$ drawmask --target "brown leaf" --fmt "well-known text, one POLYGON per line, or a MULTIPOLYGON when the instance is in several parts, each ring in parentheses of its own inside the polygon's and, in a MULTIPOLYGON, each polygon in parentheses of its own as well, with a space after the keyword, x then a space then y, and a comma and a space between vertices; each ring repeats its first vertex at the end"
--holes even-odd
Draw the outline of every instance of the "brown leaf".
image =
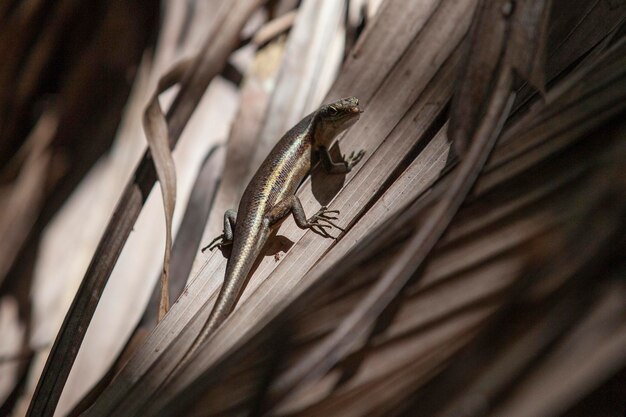
MULTIPOLYGON (((171 266, 169 285, 170 296, 175 300, 180 296, 187 282, 195 254, 199 248, 202 231, 198 226, 205 224, 215 200, 216 189, 221 180, 222 171, 224 166, 225 146, 216 146, 210 150, 201 167, 192 189, 178 233, 172 247, 171 266)), ((141 327, 148 332, 159 322, 157 315, 159 310, 160 293, 156 287, 142 319, 141 327)))
MULTIPOLYGON (((394 262, 364 299, 342 322, 340 326, 329 336, 296 367, 291 368, 276 384, 277 392, 283 392, 298 389, 299 384, 304 384, 324 374, 364 339, 372 329, 377 319, 398 295, 422 264, 444 232, 473 185, 488 157, 512 108, 514 96, 512 92, 512 71, 518 64, 514 53, 511 63, 500 64, 500 49, 515 51, 521 48, 516 37, 507 42, 503 35, 506 25, 502 18, 486 26, 486 20, 493 20, 496 2, 484 2, 474 25, 474 47, 480 47, 479 51, 487 51, 488 57, 471 55, 467 68, 477 68, 473 72, 469 70, 468 80, 461 83, 471 91, 480 91, 488 81, 493 84, 491 95, 485 105, 484 114, 471 123, 477 127, 469 135, 470 147, 460 164, 442 198, 428 215, 418 232, 395 258, 394 262), (484 69, 484 63, 491 61, 493 66, 484 69)), ((537 17, 522 15, 523 19, 545 19, 541 3, 537 17)), ((471 108, 478 108, 484 99, 472 97, 471 108)), ((535 43, 543 44, 545 34, 541 33, 535 43)), ((506 17, 514 11, 497 10, 506 17)), ((452 134, 456 126, 451 125, 451 136, 455 144, 457 139, 452 134)), ((521 11, 513 14, 529 11, 521 6, 521 11)))
MULTIPOLYGON (((472 198, 492 199, 503 194, 515 178, 525 174, 524 183, 533 186, 548 184, 556 181, 541 192, 545 194, 562 184, 563 176, 575 185, 577 176, 572 176, 568 168, 584 153, 584 149, 557 163, 552 163, 554 157, 562 153, 565 147, 572 149, 585 133, 596 128, 624 110, 624 103, 619 104, 624 91, 615 84, 610 88, 602 80, 623 78, 623 58, 619 59, 620 49, 616 49, 602 61, 575 74, 546 98, 547 106, 540 106, 505 134, 488 167, 478 183, 472 198), (579 121, 586 120, 591 115, 595 115, 593 122, 582 126, 579 121), (537 179, 537 168, 544 162, 541 180, 537 179), (561 178, 555 175, 548 167, 561 170, 561 178), (580 80, 589 80, 581 91, 580 80), (604 85, 603 89, 597 90, 599 85, 604 85), (594 74, 593 80, 589 79, 590 74, 594 74), (581 130, 572 128, 581 125, 581 130)), ((224 329, 208 342, 191 365, 172 383, 188 387, 180 391, 173 401, 187 402, 197 400, 197 386, 211 387, 228 383, 237 384, 241 379, 241 373, 226 373, 225 368, 244 372, 235 359, 240 354, 254 355, 255 335, 259 335, 297 316, 296 312, 311 306, 318 313, 317 303, 324 295, 322 283, 340 282, 346 279, 346 273, 358 263, 373 257, 389 243, 389 237, 401 238, 399 231, 414 227, 428 201, 436 201, 449 186, 454 176, 448 175, 439 180, 421 199, 406 210, 399 209, 399 214, 358 243, 348 255, 319 262, 301 279, 301 283, 317 282, 317 286, 307 286, 299 296, 291 299, 290 308, 282 307, 280 316, 270 316, 265 322, 261 322, 236 344, 228 345, 223 338, 233 335, 224 329), (207 356, 215 356, 215 349, 224 349, 225 344, 231 348, 220 358, 207 360, 207 356), (194 367, 211 365, 204 373, 199 374, 194 367)), ((504 274, 514 272, 515 256, 507 263, 495 263, 496 258, 517 249, 530 238, 554 229, 554 222, 547 222, 554 212, 550 194, 540 201, 548 205, 548 216, 534 217, 541 227, 536 226, 531 219, 522 217, 516 227, 503 229, 498 240, 491 234, 483 234, 508 219, 519 218, 520 213, 536 213, 527 206, 536 200, 516 195, 514 187, 509 198, 519 197, 511 207, 504 205, 484 219, 480 218, 486 210, 484 206, 476 208, 478 214, 465 217, 466 221, 473 220, 474 226, 464 230, 476 230, 472 235, 459 234, 463 228, 456 227, 455 233, 462 242, 470 236, 478 240, 461 252, 453 252, 439 261, 421 281, 424 294, 427 289, 452 275, 451 279, 469 275, 465 271, 487 264, 490 268, 486 270, 478 269, 474 275, 491 271, 491 285, 495 286, 504 274), (499 217, 508 212, 510 217, 499 217)), ((337 402, 353 410, 357 405, 349 400, 360 392, 370 392, 373 381, 365 381, 352 391, 347 390, 345 398, 336 393, 337 402)), ((216 411, 228 406, 241 406, 241 396, 235 396, 232 401, 212 394, 219 392, 211 390, 206 397, 212 399, 216 411)), ((406 366, 416 360, 411 353, 418 355, 425 350, 411 350, 409 346, 400 345, 392 356, 406 355, 406 366)), ((448 356, 441 354, 437 362, 424 364, 419 369, 423 379, 436 370, 448 356)), ((285 370, 286 375, 311 355, 309 350, 291 358, 285 370)), ((476 322, 466 322, 465 327, 455 329, 466 337, 476 322)), ((330 255, 344 243, 348 246, 351 230, 326 256, 330 255)), ((231 323, 244 324, 243 319, 254 320, 250 315, 242 317, 232 317, 231 323)), ((321 382, 330 381, 331 387, 338 373, 334 372, 321 382)), ((298 246, 294 246, 284 259, 291 257, 298 246)), ((377 395, 367 395, 372 403, 376 403, 377 395)), ((345 315, 335 312, 335 323, 345 315)), ((307 385, 306 392, 310 394, 315 386, 307 385)), ((253 311, 257 313, 263 306, 256 304, 253 311)), ((384 381, 396 375, 388 374, 380 380, 384 381)), ((306 254, 311 255, 311 245, 309 241, 306 254)), ((406 387, 416 380, 405 379, 406 387)), ((279 285, 286 285, 285 276, 279 285)), ((381 208, 386 205, 387 201, 381 201, 381 208)), ((424 297, 418 297, 417 302, 424 301, 424 297)), ((298 257, 300 263, 305 257, 298 257)), ((575 167, 585 169, 580 164, 575 167)), ((565 216, 562 221, 569 221, 565 216)), ((419 370, 412 368, 414 373, 419 370)))
MULTIPOLYGON (((221 253, 199 256, 187 288, 170 311, 97 396, 84 415, 299 415, 385 416, 401 414, 439 415, 460 410, 476 415, 559 415, 623 366, 624 293, 613 267, 623 250, 621 187, 606 186, 620 176, 617 161, 623 160, 624 68, 623 20, 615 1, 605 27, 587 23, 607 14, 606 1, 587 5, 556 0, 549 68, 544 71, 540 57, 544 48, 547 2, 534 1, 482 2, 483 9, 494 6, 467 35, 476 1, 470 0, 387 0, 359 38, 328 96, 357 95, 367 111, 339 142, 344 152, 366 148, 366 159, 343 179, 326 178, 315 169, 298 192, 307 213, 323 204, 341 210, 340 224, 346 231, 337 241, 323 240, 285 220, 266 255, 260 258, 235 311, 211 337, 200 341, 197 351, 183 360, 209 314, 226 262, 221 253), (450 97, 456 88, 471 93, 466 98, 466 146, 454 155, 447 138, 450 97), (542 100, 530 86, 542 83, 545 71, 549 88, 542 100), (464 39, 473 45, 465 63, 459 45, 464 39), (514 89, 522 92, 506 124, 514 89), (453 83, 460 64, 466 69, 460 86, 453 83), (528 82, 516 86, 516 75, 528 82), (607 343, 593 343, 597 335, 607 343)), ((316 63, 330 43, 317 44, 326 18, 336 22, 338 15, 317 14, 315 27, 301 21, 302 6, 290 36, 300 30, 300 47, 289 48, 272 103, 267 105, 275 77, 260 78, 263 87, 242 84, 240 113, 230 137, 227 164, 205 235, 221 225, 222 208, 232 208, 253 166, 249 163, 299 118, 301 100, 315 104, 316 63)), ((280 39, 263 50, 274 64, 283 59, 280 39)), ((220 31, 227 30, 230 13, 217 12, 220 31)), ((271 3, 269 11, 295 5, 289 0, 271 3)), ((171 138, 176 139, 177 117, 168 118, 171 138)), ((236 64, 254 48, 253 44, 232 57, 236 64)), ((184 82, 180 94, 198 93, 184 82)))
MULTIPOLYGON (((140 211, 156 180, 152 162, 146 153, 141 161, 123 193, 101 240, 56 340, 39 382, 29 409, 28 415, 53 415, 62 390, 94 312, 101 294, 124 244, 140 211)), ((227 11, 222 7, 220 11, 226 19, 217 21, 212 33, 207 38, 200 53, 181 83, 181 87, 167 114, 169 136, 172 147, 180 136, 209 83, 223 68, 231 52, 238 44, 240 31, 249 16, 260 4, 262 0, 240 0, 227 11)))
MULTIPOLYGON (((482 0, 477 10, 468 41, 467 63, 463 66, 458 88, 451 108, 449 136, 457 155, 462 156, 468 148, 481 120, 488 111, 494 95, 499 93, 496 80, 503 75, 512 76, 514 70, 541 91, 544 92, 544 66, 548 16, 551 0, 526 0, 518 1, 504 0, 492 1, 482 0)), ((505 90, 511 90, 513 79, 510 84, 505 90)))
MULTIPOLYGON (((371 118, 363 117, 343 138, 341 144, 349 149, 359 148, 372 149, 370 159, 353 170, 344 187, 333 201, 333 208, 339 209, 347 224, 359 216, 387 180, 399 174, 407 153, 431 139, 433 132, 427 130, 444 108, 450 93, 452 70, 458 62, 458 46, 469 23, 468 11, 475 5, 470 1, 460 3, 447 1, 433 12, 433 4, 424 4, 419 10, 425 13, 421 35, 418 39, 405 38, 405 52, 396 48, 392 56, 399 60, 396 65, 385 64, 389 74, 369 70, 372 60, 381 55, 381 48, 367 47, 372 57, 360 56, 346 69, 336 84, 347 88, 350 79, 358 79, 359 90, 354 92, 357 96, 372 97, 366 104, 366 114, 370 112, 376 116, 371 118), (462 18, 463 25, 449 24, 451 17, 462 18), (429 13, 434 13, 432 22, 425 20, 429 13), (414 88, 407 89, 404 83, 410 81, 414 88), (432 45, 445 45, 444 49, 433 48, 432 45), (356 74, 369 77, 363 82, 356 74), (409 131, 412 141, 405 140, 409 131), (409 48, 412 43, 421 47, 409 48), (361 170, 363 177, 358 180, 361 170)), ((227 347, 237 343, 269 313, 277 302, 293 296, 294 289, 303 290, 311 283, 306 280, 300 281, 293 278, 302 275, 317 262, 332 245, 332 241, 317 239, 286 221, 280 232, 297 242, 277 265, 273 260, 261 263, 257 274, 252 276, 238 308, 221 329, 208 340, 188 366, 184 366, 152 405, 156 409, 179 389, 186 386, 212 361, 227 351, 227 347)), ((185 297, 180 299, 146 344, 146 351, 137 357, 151 356, 149 362, 130 362, 114 390, 127 395, 128 389, 119 389, 134 375, 141 375, 140 380, 156 381, 165 377, 195 337, 210 308, 211 296, 217 286, 212 277, 223 273, 224 261, 213 255, 198 277, 191 282, 185 297), (189 324, 184 330, 175 325, 180 319, 189 324), (156 353, 153 343, 160 345, 156 353)), ((310 187, 313 180, 299 193, 306 210, 313 210, 319 206, 310 187)), ((141 398, 131 394, 123 403, 123 407, 142 407, 141 398)), ((405 12, 399 3, 389 3, 390 10, 403 17, 405 12)), ((339 242, 346 242, 342 249, 347 250, 358 236, 346 237, 339 242)), ((386 29, 379 32, 379 43, 389 41, 386 29)), ((142 396, 152 395, 139 384, 134 387, 142 396)), ((419 33, 419 28, 411 28, 412 34, 419 33)), ((404 36, 402 27, 395 29, 404 36)))
POLYGON ((159 95, 179 81, 190 66, 188 62, 183 62, 171 70, 159 80, 159 84, 144 113, 143 123, 150 152, 161 187, 165 217, 166 235, 165 249, 161 279, 161 294, 158 312, 158 321, 162 319, 169 309, 169 273, 172 244, 172 223, 176 199, 176 174, 173 157, 170 149, 167 122, 159 102, 159 95))

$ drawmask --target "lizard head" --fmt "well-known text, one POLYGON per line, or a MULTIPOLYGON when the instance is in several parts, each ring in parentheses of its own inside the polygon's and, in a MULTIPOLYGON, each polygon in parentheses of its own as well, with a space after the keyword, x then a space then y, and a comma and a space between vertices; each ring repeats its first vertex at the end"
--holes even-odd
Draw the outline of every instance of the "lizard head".
POLYGON ((359 118, 363 110, 359 108, 359 101, 355 96, 341 99, 329 104, 324 105, 318 110, 319 124, 320 131, 317 135, 319 139, 318 144, 328 146, 334 137, 354 124, 359 118))

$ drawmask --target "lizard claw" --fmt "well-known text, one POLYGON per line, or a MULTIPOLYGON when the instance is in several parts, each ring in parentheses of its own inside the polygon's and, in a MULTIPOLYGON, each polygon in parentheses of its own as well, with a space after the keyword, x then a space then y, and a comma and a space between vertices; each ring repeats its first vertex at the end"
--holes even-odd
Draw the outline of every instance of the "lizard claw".
POLYGON ((328 224, 324 225, 325 226, 329 226, 329 225, 343 232, 345 232, 345 230, 333 222, 332 219, 337 219, 336 217, 332 218, 320 217, 318 218, 318 222, 324 222, 328 224))
POLYGON ((319 224, 313 224, 309 227, 313 232, 327 238, 337 239, 333 236, 324 229, 324 227, 330 227, 329 225, 319 224))
POLYGON ((355 165, 359 163, 365 154, 365 150, 360 150, 357 152, 354 151, 346 158, 344 154, 342 157, 346 166, 347 170, 350 171, 355 165))
POLYGON ((324 210, 319 212, 316 214, 318 218, 323 219, 337 220, 338 216, 336 215, 340 214, 340 210, 327 210, 324 206, 324 210))
POLYGON ((322 206, 319 211, 307 220, 310 229, 316 233, 328 238, 336 239, 336 237, 332 236, 325 230, 326 228, 330 229, 335 228, 343 232, 346 231, 331 220, 339 219, 335 214, 339 214, 339 210, 328 210, 327 206, 322 206))

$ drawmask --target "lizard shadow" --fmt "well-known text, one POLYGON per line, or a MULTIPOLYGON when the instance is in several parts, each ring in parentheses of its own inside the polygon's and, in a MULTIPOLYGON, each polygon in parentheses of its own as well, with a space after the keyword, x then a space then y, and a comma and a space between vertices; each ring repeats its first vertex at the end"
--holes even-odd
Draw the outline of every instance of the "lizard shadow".
MULTIPOLYGON (((278 261, 280 252, 287 252, 295 243, 283 235, 277 235, 277 228, 270 233, 267 241, 261 251, 261 255, 256 258, 243 284, 244 291, 240 291, 235 303, 236 306, 248 285, 250 279, 254 274, 265 257, 270 256, 274 256, 275 260, 278 261)), ((232 246, 229 245, 220 249, 221 254, 226 258, 230 260, 232 253, 232 246)))
MULTIPOLYGON (((268 238, 268 240, 261 250, 261 255, 259 258, 259 263, 262 258, 269 256, 275 256, 282 252, 287 252, 294 244, 294 242, 288 238, 282 235, 277 235, 275 230, 273 231, 268 238)), ((232 252, 232 246, 227 246, 219 250, 225 258, 230 259, 232 252)), ((250 274, 252 274, 258 265, 256 261, 250 274)))
MULTIPOLYGON (((324 171, 318 155, 314 152, 313 159, 314 166, 311 172, 311 182, 312 192, 316 200, 323 206, 328 205, 341 189, 345 183, 346 174, 330 174, 324 171)), ((337 143, 328 150, 334 162, 343 160, 341 151, 337 143)))
POLYGON ((264 247, 262 251, 262 257, 273 256, 277 261, 279 255, 281 252, 286 253, 294 244, 294 242, 288 238, 282 235, 278 235, 274 231, 270 236, 264 247))

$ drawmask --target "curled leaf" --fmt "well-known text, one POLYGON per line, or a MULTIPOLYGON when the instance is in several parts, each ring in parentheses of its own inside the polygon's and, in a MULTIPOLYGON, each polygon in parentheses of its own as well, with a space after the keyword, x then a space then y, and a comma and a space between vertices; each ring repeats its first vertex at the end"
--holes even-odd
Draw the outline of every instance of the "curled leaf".
POLYGON ((169 273, 172 244, 172 223, 176 199, 176 175, 175 166, 171 149, 167 120, 159 102, 159 95, 179 81, 190 65, 191 61, 182 61, 164 75, 159 81, 157 90, 151 99, 144 113, 143 122, 146 137, 159 182, 161 186, 165 218, 166 236, 163 265, 161 279, 161 293, 158 316, 159 321, 163 318, 169 309, 169 273))

